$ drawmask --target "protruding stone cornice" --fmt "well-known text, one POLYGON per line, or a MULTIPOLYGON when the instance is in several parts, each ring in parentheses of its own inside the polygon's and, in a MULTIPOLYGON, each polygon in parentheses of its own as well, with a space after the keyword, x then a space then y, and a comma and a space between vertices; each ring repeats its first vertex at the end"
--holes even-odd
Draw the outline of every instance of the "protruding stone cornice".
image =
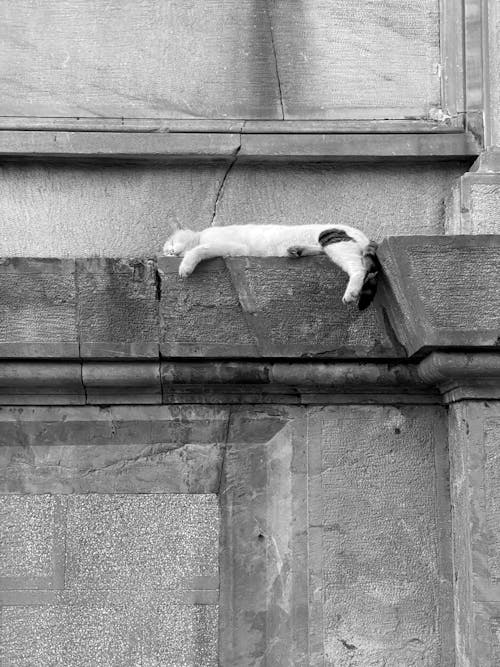
POLYGON ((500 350, 496 352, 433 352, 418 365, 418 374, 425 383, 437 386, 443 395, 445 402, 453 402, 464 399, 500 399, 500 350))

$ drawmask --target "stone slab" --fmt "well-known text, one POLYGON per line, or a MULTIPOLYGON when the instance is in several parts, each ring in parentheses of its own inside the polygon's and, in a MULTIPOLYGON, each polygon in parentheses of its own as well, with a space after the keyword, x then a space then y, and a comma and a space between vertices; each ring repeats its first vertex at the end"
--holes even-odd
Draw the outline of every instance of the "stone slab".
POLYGON ((180 260, 176 258, 160 258, 158 264, 161 277, 161 320, 160 349, 163 357, 300 357, 304 358, 399 357, 402 349, 395 348, 373 308, 363 312, 344 306, 341 301, 347 277, 326 258, 305 258, 299 261, 283 258, 245 258, 219 259, 202 262, 188 279, 182 280, 177 273, 180 260))
POLYGON ((339 407, 310 411, 308 426, 308 453, 309 562, 310 648, 312 665, 373 665, 383 663, 408 666, 425 665, 455 665, 453 653, 449 499, 447 493, 447 470, 445 410, 434 407, 339 407))
POLYGON ((228 409, 219 408, 183 406, 161 407, 148 406, 136 407, 129 406, 102 409, 97 407, 71 408, 32 408, 22 407, 0 408, 0 493, 61 494, 78 493, 215 493, 219 486, 228 419, 228 409))
POLYGON ((383 269, 384 279, 375 303, 387 317, 396 336, 410 356, 432 348, 451 347, 480 347, 485 350, 498 347, 500 332, 500 292, 498 288, 498 275, 500 271, 500 235, 477 235, 472 236, 424 237, 390 237, 381 244, 378 253, 383 269))
POLYGON ((0 259, 0 357, 5 358, 39 357, 46 358, 54 357, 79 358, 76 305, 75 260, 12 257, 0 259))
POLYGON ((80 353, 82 358, 117 358, 121 357, 136 358, 151 358, 158 357, 158 302, 156 272, 156 266, 153 260, 93 258, 76 261, 76 273, 78 293, 78 329, 80 344, 80 353))
POLYGON ((58 361, 32 361, 16 360, 3 360, 0 366, 0 403, 11 405, 60 405, 77 405, 86 403, 85 390, 82 379, 82 370, 81 363, 76 361, 66 361, 62 363, 58 361))

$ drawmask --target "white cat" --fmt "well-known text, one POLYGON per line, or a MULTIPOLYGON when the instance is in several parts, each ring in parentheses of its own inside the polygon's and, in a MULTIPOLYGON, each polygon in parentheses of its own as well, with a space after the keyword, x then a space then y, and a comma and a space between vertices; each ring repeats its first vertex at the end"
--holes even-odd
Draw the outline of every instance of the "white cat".
POLYGON ((163 249, 164 255, 183 256, 179 269, 179 275, 184 278, 190 275, 201 260, 220 256, 225 257, 247 256, 262 257, 276 256, 285 257, 298 257, 325 254, 350 276, 342 301, 347 304, 359 300, 359 309, 365 309, 373 298, 376 288, 376 281, 378 270, 375 253, 376 245, 367 238, 365 234, 355 228, 343 225, 300 225, 296 226, 268 225, 253 225, 249 224, 207 228, 199 232, 188 230, 177 230, 166 242, 163 249))

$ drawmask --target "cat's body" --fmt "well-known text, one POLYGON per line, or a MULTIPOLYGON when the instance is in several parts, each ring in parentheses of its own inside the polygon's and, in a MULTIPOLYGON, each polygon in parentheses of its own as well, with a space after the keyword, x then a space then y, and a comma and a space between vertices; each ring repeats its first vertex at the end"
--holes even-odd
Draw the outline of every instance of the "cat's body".
POLYGON ((368 257, 374 255, 373 245, 363 232, 352 227, 341 225, 309 225, 287 226, 270 224, 272 225, 235 225, 223 227, 211 227, 198 232, 187 230, 179 230, 168 239, 163 249, 164 255, 175 255, 184 257, 179 268, 179 275, 184 278, 191 274, 199 262, 205 259, 222 256, 227 257, 245 256, 266 257, 272 256, 291 257, 325 254, 350 276, 343 300, 345 304, 358 300, 369 269, 368 257))

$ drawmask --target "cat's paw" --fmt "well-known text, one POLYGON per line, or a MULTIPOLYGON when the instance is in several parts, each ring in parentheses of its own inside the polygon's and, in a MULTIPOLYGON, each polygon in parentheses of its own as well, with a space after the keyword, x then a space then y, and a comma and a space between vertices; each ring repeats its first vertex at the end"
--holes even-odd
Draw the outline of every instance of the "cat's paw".
POLYGON ((294 258, 298 258, 302 256, 303 251, 303 247, 301 246, 292 246, 287 249, 287 255, 290 257, 294 258))
POLYGON ((195 267, 192 263, 189 262, 184 259, 180 264, 178 273, 181 278, 186 278, 190 275, 191 275, 195 267))
POLYGON ((342 298, 343 305, 347 305, 353 303, 357 301, 359 297, 359 291, 353 290, 346 290, 342 298))

